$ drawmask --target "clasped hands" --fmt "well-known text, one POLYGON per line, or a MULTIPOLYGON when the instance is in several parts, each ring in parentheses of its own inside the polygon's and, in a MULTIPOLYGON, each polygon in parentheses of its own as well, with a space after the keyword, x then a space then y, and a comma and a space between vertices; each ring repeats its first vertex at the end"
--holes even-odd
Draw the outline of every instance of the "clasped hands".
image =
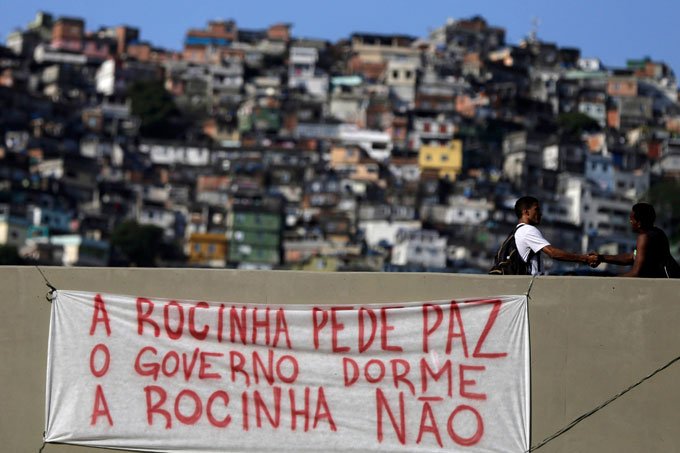
POLYGON ((587 262, 586 262, 591 268, 595 268, 599 266, 604 260, 604 259, 603 255, 596 253, 598 252, 591 251, 586 255, 587 257, 587 262))

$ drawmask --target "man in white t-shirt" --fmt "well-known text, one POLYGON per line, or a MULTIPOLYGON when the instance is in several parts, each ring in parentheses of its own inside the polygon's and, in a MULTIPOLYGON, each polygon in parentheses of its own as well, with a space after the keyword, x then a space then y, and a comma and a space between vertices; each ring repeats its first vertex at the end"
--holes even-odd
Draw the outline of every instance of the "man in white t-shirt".
POLYGON ((563 261, 587 264, 596 267, 599 263, 597 256, 584 254, 577 254, 565 251, 552 246, 544 237, 540 231, 536 226, 540 224, 542 214, 539 202, 536 198, 528 196, 519 198, 515 204, 515 212, 518 218, 518 227, 515 232, 515 241, 518 252, 524 261, 531 264, 531 274, 534 275, 540 274, 544 271, 541 260, 541 253, 545 253, 553 259, 563 261))

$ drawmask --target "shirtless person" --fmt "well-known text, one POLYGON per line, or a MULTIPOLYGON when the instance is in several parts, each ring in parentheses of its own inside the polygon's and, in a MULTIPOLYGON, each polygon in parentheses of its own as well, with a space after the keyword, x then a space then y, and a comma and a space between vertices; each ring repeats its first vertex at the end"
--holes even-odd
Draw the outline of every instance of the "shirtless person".
POLYGON ((656 215, 653 206, 647 203, 638 203, 633 206, 629 216, 632 229, 637 235, 637 239, 635 251, 616 255, 597 255, 598 261, 618 265, 633 265, 632 269, 620 276, 627 277, 670 278, 680 278, 680 267, 670 253, 669 241, 662 230, 654 226, 656 215))

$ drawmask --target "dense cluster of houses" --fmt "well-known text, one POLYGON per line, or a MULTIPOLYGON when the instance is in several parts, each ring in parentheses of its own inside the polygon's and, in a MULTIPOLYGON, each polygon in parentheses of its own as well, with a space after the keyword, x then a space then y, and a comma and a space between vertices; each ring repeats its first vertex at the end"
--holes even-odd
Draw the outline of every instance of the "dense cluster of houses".
MULTIPOLYGON (((504 29, 490 25, 481 17, 448 21, 425 37, 358 33, 337 42, 293 37, 291 24, 276 24, 261 30, 239 28, 234 21, 211 21, 205 29, 187 30, 182 51, 162 50, 141 39, 139 30, 126 25, 87 31, 84 19, 38 13, 34 21, 9 35, 0 53, 0 246, 15 248, 19 258, 45 264, 96 266, 136 264, 122 249, 116 230, 126 224, 153 225, 162 230, 162 242, 182 252, 153 256, 157 265, 322 270, 479 272, 488 269, 498 246, 516 222, 512 207, 519 195, 533 194, 544 204, 544 235, 557 246, 573 250, 629 251, 634 241, 627 222, 631 205, 665 184, 672 188, 680 176, 680 110, 677 81, 669 65, 647 58, 629 61, 626 68, 605 68, 598 59, 581 57, 579 49, 560 47, 531 35, 518 44, 507 43, 504 29), (131 93, 153 85, 162 86, 176 112, 159 130, 144 130, 149 112, 160 115, 166 105, 150 105, 141 113, 131 93)), ((658 205, 661 224, 671 236, 680 231, 672 210, 658 205)))

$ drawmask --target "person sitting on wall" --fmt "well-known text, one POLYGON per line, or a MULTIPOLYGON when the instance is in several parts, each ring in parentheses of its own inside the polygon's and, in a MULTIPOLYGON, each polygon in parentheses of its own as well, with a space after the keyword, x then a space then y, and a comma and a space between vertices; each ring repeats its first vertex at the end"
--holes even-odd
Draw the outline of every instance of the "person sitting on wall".
POLYGON ((614 255, 590 254, 597 257, 598 262, 621 265, 632 265, 632 269, 619 276, 626 277, 669 278, 680 278, 680 266, 671 254, 668 238, 662 230, 654 225, 656 214, 651 204, 641 202, 634 205, 629 216, 630 224, 633 232, 637 234, 636 246, 633 252, 614 255))

